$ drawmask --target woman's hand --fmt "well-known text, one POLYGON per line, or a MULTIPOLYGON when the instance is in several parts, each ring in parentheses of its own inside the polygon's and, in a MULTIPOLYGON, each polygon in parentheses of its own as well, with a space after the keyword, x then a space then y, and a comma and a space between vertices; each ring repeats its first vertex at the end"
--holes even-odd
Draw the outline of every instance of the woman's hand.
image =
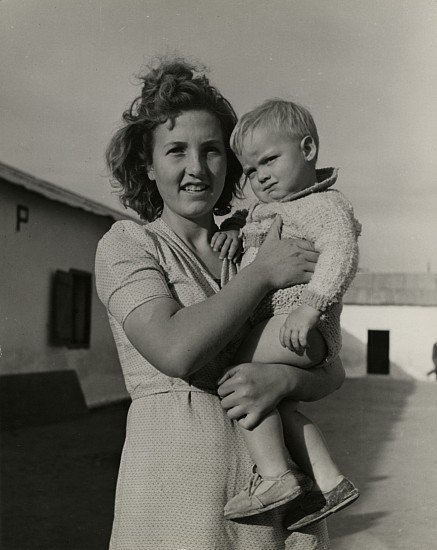
POLYGON ((342 386, 345 378, 345 373, 340 359, 337 357, 332 363, 323 367, 308 369, 304 369, 282 364, 258 363, 242 363, 229 369, 219 381, 218 394, 222 398, 221 405, 226 411, 229 418, 237 420, 242 427, 249 430, 255 428, 267 414, 273 410, 283 398, 288 398, 294 401, 316 401, 323 398, 337 390, 342 386))
POLYGON ((265 240, 261 246, 253 263, 259 269, 266 274, 267 279, 272 289, 284 288, 297 284, 308 283, 315 269, 319 254, 309 242, 301 239, 281 239, 282 218, 278 215, 270 228, 265 240))
POLYGON ((257 363, 243 363, 229 369, 219 381, 218 395, 222 398, 221 405, 227 412, 229 418, 237 420, 242 427, 249 430, 255 428, 268 413, 274 409, 285 396, 284 378, 286 378, 285 370, 291 368, 285 365, 257 363))

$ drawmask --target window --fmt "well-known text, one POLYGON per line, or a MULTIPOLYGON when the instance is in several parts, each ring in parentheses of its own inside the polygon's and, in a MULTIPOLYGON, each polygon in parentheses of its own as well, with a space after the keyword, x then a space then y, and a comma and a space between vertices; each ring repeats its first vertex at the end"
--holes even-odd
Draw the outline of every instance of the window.
POLYGON ((90 340, 90 331, 92 283, 92 274, 72 269, 67 272, 58 270, 54 276, 52 290, 52 312, 50 326, 50 343, 55 346, 65 346, 69 348, 89 348, 90 340))

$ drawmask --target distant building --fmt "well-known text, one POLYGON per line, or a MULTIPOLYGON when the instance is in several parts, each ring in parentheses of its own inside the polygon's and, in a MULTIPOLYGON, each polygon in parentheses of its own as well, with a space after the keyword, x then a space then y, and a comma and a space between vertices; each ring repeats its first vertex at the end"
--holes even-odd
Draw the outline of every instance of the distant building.
POLYGON ((395 377, 412 377, 419 380, 435 381, 437 376, 426 376, 434 367, 432 359, 433 346, 437 339, 437 274, 427 273, 359 273, 344 298, 344 307, 342 315, 343 345, 341 355, 349 376, 361 376, 367 373, 382 374, 389 374, 395 377))
POLYGON ((87 405, 99 405, 126 397, 126 392, 115 347, 104 308, 96 295, 94 279, 94 261, 97 242, 116 220, 128 217, 116 211, 0 163, 0 225, 1 243, 0 270, 1 274, 0 297, 1 347, 0 376, 30 373, 44 373, 69 370, 77 373, 82 391, 87 405))

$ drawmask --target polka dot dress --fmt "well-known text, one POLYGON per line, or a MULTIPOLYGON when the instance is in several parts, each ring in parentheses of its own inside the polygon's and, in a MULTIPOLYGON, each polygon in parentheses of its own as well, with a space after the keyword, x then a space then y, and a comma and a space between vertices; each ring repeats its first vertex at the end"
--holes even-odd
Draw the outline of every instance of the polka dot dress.
MULTIPOLYGON (((223 520, 223 507, 247 482, 252 464, 239 429, 225 414, 216 393, 217 381, 226 366, 230 365, 241 334, 212 361, 188 379, 170 378, 159 372, 132 347, 123 330, 123 323, 129 313, 141 304, 160 296, 171 297, 184 307, 205 300, 219 290, 219 285, 192 252, 162 220, 143 226, 130 221, 117 222, 99 243, 96 260, 96 278, 98 294, 107 309, 127 386, 133 400, 128 414, 126 438, 121 461, 117 487, 113 528, 110 550, 290 550, 327 549, 329 545, 325 521, 301 532, 291 533, 282 527, 283 511, 272 511, 238 522, 223 520)), ((223 261, 221 284, 225 284, 236 271, 232 263, 223 261)))

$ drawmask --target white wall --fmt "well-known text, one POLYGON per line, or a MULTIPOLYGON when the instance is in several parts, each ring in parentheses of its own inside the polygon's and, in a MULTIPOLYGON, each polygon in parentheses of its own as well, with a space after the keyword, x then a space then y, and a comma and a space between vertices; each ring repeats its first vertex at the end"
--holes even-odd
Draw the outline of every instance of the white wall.
POLYGON ((367 330, 390 330, 390 360, 394 368, 390 371, 395 375, 400 373, 398 367, 407 374, 419 380, 426 380, 435 382, 435 376, 427 376, 427 372, 434 368, 431 356, 433 344, 437 341, 437 307, 395 306, 379 306, 345 305, 343 311, 341 320, 344 334, 344 349, 342 353, 342 358, 346 368, 353 373, 365 374, 365 370, 367 343, 367 330))

